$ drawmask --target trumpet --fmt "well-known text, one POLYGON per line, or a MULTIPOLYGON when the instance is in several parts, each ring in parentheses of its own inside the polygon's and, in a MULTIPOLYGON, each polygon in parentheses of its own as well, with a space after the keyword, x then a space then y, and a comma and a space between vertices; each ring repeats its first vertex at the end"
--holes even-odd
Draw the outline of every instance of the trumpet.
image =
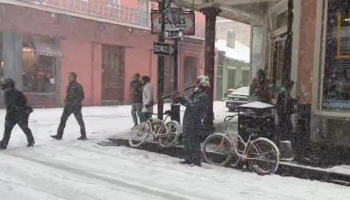
MULTIPOLYGON (((165 95, 161 98, 165 99, 175 95, 179 93, 181 91, 177 91, 170 94, 166 95, 165 95)), ((188 87, 183 89, 182 91, 185 91, 195 88, 195 85, 188 87)))

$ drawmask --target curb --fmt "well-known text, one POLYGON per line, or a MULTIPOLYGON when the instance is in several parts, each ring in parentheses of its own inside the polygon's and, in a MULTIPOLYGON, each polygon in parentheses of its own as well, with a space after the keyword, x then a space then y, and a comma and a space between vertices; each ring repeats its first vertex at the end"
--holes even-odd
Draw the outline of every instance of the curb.
MULTIPOLYGON (((325 170, 312 168, 311 167, 301 166, 281 162, 278 169, 275 173, 281 176, 292 177, 311 180, 315 180, 323 182, 332 183, 345 186, 350 186, 350 175, 332 172, 329 172, 325 170)), ((143 150, 155 153, 163 154, 174 157, 182 158, 184 154, 184 149, 180 146, 175 146, 167 148, 162 148, 156 143, 149 142, 145 142, 145 143, 135 149, 143 150)), ((110 141, 109 144, 102 144, 105 146, 123 146, 130 147, 128 143, 128 139, 114 138, 106 138, 110 141)))

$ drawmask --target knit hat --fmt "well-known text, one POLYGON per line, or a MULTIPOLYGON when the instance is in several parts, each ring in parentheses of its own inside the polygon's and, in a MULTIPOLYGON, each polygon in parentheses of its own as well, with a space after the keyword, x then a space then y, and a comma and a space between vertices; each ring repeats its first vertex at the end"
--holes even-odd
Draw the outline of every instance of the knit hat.
POLYGON ((209 89, 211 87, 210 84, 209 77, 207 76, 198 76, 196 79, 195 83, 196 87, 201 87, 205 89, 209 89))
POLYGON ((14 80, 10 78, 8 78, 4 80, 1 84, 1 89, 3 90, 9 88, 14 88, 15 84, 14 80))

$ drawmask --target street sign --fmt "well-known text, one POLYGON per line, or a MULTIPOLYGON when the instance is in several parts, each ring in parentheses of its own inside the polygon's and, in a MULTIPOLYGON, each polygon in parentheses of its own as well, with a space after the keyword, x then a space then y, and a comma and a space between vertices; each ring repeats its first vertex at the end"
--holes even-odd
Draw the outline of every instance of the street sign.
POLYGON ((166 38, 181 38, 183 35, 182 30, 178 29, 173 29, 175 30, 166 30, 166 38))
MULTIPOLYGON (((174 24, 170 23, 166 16, 164 20, 165 26, 165 30, 182 29, 184 35, 195 35, 195 13, 191 11, 182 11, 178 22, 174 24)), ((159 34, 161 31, 161 27, 162 21, 161 16, 161 12, 157 10, 153 10, 151 13, 151 33, 154 34, 159 34)))
POLYGON ((155 42, 154 45, 154 54, 159 55, 163 55, 165 56, 172 55, 174 51, 173 45, 166 43, 159 42, 155 42))

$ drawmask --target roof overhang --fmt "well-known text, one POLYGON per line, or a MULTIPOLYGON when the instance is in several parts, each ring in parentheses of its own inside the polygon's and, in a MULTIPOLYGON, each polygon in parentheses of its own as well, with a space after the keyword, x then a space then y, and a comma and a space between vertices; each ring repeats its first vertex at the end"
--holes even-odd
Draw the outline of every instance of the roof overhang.
POLYGON ((173 0, 178 4, 185 7, 190 8, 194 8, 194 10, 198 11, 203 8, 209 7, 213 7, 221 9, 220 17, 236 21, 247 24, 251 24, 252 22, 257 23, 261 22, 262 23, 270 3, 275 3, 277 0, 173 0))

